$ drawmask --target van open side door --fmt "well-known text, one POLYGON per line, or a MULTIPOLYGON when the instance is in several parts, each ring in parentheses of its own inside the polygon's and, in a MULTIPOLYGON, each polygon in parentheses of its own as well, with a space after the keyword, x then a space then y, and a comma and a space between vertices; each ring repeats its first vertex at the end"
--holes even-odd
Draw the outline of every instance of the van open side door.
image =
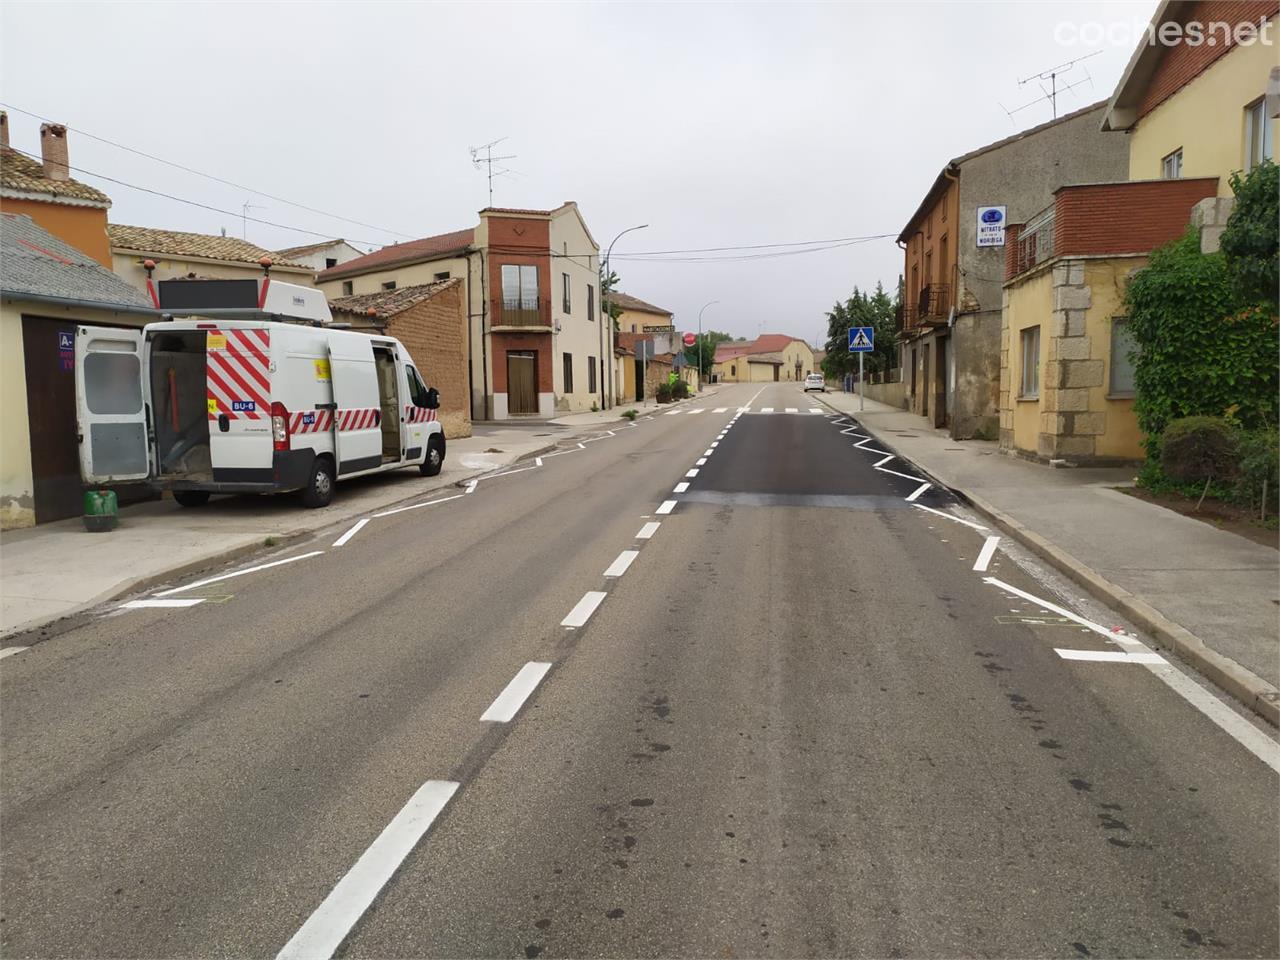
POLYGON ((329 337, 330 375, 335 406, 334 431, 338 478, 380 467, 382 463, 382 433, 380 427, 381 413, 377 378, 371 339, 365 336, 337 334, 329 337))
POLYGON ((79 451, 82 478, 89 483, 113 483, 146 480, 151 472, 148 414, 147 360, 143 330, 77 326, 75 335, 74 363, 79 451))

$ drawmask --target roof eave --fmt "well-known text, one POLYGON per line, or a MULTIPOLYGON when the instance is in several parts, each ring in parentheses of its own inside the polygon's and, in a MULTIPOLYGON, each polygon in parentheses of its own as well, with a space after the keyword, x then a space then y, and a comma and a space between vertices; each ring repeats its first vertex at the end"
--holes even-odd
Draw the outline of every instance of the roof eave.
MULTIPOLYGON (((1105 109, 1100 126, 1101 132, 1123 131, 1130 129, 1137 121, 1140 97, 1136 88, 1144 85, 1150 78, 1162 48, 1157 44, 1139 41, 1105 109)), ((1181 4, 1181 0, 1162 0, 1149 22, 1157 28, 1168 18, 1171 5, 1181 4)))
POLYGON ((0 297, 9 300, 28 301, 88 309, 93 309, 114 312, 160 316, 160 311, 153 308, 141 305, 97 301, 78 298, 69 298, 31 292, 11 290, 0 288, 0 297))
MULTIPOLYGON (((158 260, 180 259, 184 261, 214 265, 228 265, 261 268, 261 264, 256 261, 222 259, 185 253, 165 253, 124 246, 112 243, 110 249, 112 254, 135 255, 142 258, 158 260)), ((272 263, 271 271, 282 271, 297 274, 314 275, 314 269, 302 265, 272 263)))
POLYGON ((350 278, 400 268, 447 259, 453 259, 476 252, 476 248, 471 243, 451 250, 424 256, 415 256, 400 260, 386 261, 376 265, 353 269, 343 269, 349 265, 342 265, 322 271, 315 278, 317 283, 350 278))

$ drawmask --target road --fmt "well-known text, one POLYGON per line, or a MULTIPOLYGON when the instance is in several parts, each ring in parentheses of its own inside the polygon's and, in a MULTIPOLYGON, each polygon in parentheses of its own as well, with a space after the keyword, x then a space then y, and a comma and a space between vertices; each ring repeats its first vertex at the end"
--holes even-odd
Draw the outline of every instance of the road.
POLYGON ((233 568, 250 572, 207 583, 194 576, 136 599, 201 602, 179 607, 109 605, 1 663, 0 899, 4 956, 499 956, 1061 956, 1278 956, 1277 744, 1179 667, 1159 663, 1141 637, 1002 541, 916 469, 791 384, 742 384, 631 425, 586 436, 531 464, 233 568))

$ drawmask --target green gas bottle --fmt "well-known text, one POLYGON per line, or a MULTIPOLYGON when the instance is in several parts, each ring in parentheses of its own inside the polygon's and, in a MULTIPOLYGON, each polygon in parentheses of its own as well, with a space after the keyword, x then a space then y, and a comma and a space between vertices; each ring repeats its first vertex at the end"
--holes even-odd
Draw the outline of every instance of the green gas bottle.
POLYGON ((84 514, 83 519, 86 529, 90 532, 109 532, 118 525, 118 506, 116 492, 109 490, 87 490, 84 495, 84 514))

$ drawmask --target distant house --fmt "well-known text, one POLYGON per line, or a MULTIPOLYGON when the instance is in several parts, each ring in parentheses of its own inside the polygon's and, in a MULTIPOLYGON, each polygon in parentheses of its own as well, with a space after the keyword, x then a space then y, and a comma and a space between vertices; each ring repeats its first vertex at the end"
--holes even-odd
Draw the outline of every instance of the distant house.
POLYGON ((110 241, 112 269, 129 284, 145 292, 147 275, 143 264, 149 259, 155 263, 154 280, 191 278, 212 279, 256 279, 262 275, 264 257, 272 260, 271 275, 280 280, 307 287, 313 286, 314 270, 301 263, 282 258, 276 253, 239 238, 110 223, 106 228, 110 241))
POLYGON ((607 299, 609 303, 621 309, 616 323, 620 332, 639 333, 674 330, 674 316, 672 312, 621 292, 610 293, 607 299))
POLYGON ((441 404, 439 415, 447 438, 467 437, 472 434, 468 391, 468 352, 464 286, 461 277, 441 281, 334 299, 329 303, 335 321, 350 323, 352 328, 394 336, 406 346, 427 385, 439 391, 441 404))
POLYGON ((742 382, 801 381, 816 368, 813 350, 806 341, 784 334, 764 334, 751 341, 728 341, 718 344, 712 371, 712 382, 742 382))
POLYGON ((8 114, 0 110, 0 212, 29 216, 40 227, 110 269, 112 262, 106 231, 108 210, 112 203, 105 193, 70 177, 66 126, 46 123, 40 127, 41 158, 37 159, 11 147, 8 114))
POLYGON ((319 273, 315 282, 330 300, 462 277, 469 321, 470 393, 473 419, 550 418, 559 413, 611 407, 616 394, 612 324, 602 321, 599 301, 599 249, 575 203, 569 201, 551 210, 488 208, 479 211, 479 224, 470 228, 389 246, 319 273))
POLYGON ((316 273, 342 265, 366 254, 343 239, 335 239, 315 243, 287 248, 275 251, 275 256, 283 262, 299 263, 309 268, 316 273))
POLYGON ((147 298, 86 253, 74 248, 26 216, 7 213, 0 215, 0 335, 0 528, 22 527, 78 515, 82 510, 74 371, 74 338, 78 324, 138 327, 159 318, 147 298))

